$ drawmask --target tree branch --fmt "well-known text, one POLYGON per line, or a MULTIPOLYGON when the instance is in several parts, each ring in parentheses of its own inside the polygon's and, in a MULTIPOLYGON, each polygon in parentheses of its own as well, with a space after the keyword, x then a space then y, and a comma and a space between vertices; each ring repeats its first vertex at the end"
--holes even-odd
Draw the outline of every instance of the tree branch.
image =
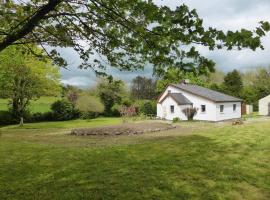
POLYGON ((33 31, 33 30, 40 21, 42 18, 43 20, 46 14, 47 14, 56 8, 56 6, 60 4, 63 0, 49 0, 49 2, 43 6, 38 9, 34 15, 29 18, 29 19, 22 27, 19 31, 12 33, 5 37, 3 41, 0 44, 0 52, 10 45, 28 34, 33 31))

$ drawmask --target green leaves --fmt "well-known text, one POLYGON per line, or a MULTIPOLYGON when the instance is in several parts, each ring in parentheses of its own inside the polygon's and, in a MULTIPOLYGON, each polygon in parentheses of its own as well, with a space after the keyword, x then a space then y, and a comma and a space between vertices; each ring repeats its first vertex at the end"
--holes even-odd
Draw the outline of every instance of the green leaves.
MULTIPOLYGON (((148 63, 153 64, 156 75, 163 75, 169 66, 173 66, 185 71, 191 70, 199 74, 204 74, 214 70, 214 63, 201 55, 196 49, 196 45, 201 45, 207 47, 211 50, 224 48, 228 50, 248 48, 254 50, 259 48, 264 49, 260 39, 270 30, 270 23, 261 21, 259 26, 254 31, 243 29, 236 31, 223 32, 214 28, 204 28, 203 21, 198 15, 195 9, 191 10, 185 4, 179 5, 174 11, 165 6, 159 7, 151 1, 137 0, 116 0, 59 1, 53 6, 49 6, 52 1, 46 0, 29 0, 26 4, 15 1, 10 1, 10 3, 0 0, 0 5, 5 9, 1 10, 0 21, 4 33, 0 32, 0 49, 5 45, 10 45, 16 43, 24 44, 28 50, 30 44, 38 44, 42 46, 48 45, 52 47, 73 48, 80 56, 83 61, 80 68, 91 68, 99 74, 103 74, 107 66, 112 66, 124 70, 131 70, 142 69, 148 63), (46 12, 40 14, 33 29, 31 29, 31 21, 33 14, 45 6, 48 6, 46 12), (14 34, 19 37, 13 42, 8 42, 14 40, 14 34), (22 28, 30 26, 30 30, 22 28), (95 54, 94 63, 92 58, 95 54), (9 15, 10 11, 14 14, 9 15)), ((67 64, 56 51, 50 51, 49 56, 60 66, 66 66, 67 64)))
POLYGON ((264 36, 265 34, 265 33, 262 28, 256 28, 256 33, 260 36, 264 36))
MULTIPOLYGON (((11 101, 17 105, 15 108, 13 104, 14 112, 21 114, 25 111, 31 99, 35 99, 45 95, 57 95, 60 93, 59 68, 52 65, 49 60, 45 61, 36 59, 33 55, 27 54, 24 49, 19 46, 15 47, 13 46, 4 50, 0 55, 0 93, 5 95, 8 98, 13 100, 11 101)), ((33 47, 34 51, 33 53, 40 53, 41 50, 36 47, 33 47)))
POLYGON ((269 22, 267 22, 261 21, 260 24, 261 24, 261 28, 265 31, 267 32, 270 31, 270 26, 269 22))

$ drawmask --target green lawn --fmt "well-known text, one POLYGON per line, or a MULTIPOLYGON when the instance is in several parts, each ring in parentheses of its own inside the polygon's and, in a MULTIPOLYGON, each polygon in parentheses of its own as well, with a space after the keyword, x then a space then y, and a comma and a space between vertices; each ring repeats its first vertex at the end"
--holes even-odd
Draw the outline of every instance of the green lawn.
POLYGON ((87 121, 78 120, 66 122, 61 122, 29 124, 22 128, 11 126, 1 128, 0 145, 0 199, 115 199, 233 199, 237 200, 246 199, 270 199, 270 120, 264 121, 248 122, 244 125, 238 126, 233 126, 229 124, 199 123, 179 123, 176 129, 170 131, 133 136, 103 137, 80 137, 68 135, 70 128, 98 126, 121 123, 121 119, 113 118, 101 118, 87 121))
MULTIPOLYGON (((30 111, 33 113, 41 112, 42 113, 50 111, 50 107, 52 103, 53 103, 60 98, 57 97, 41 97, 41 98, 35 101, 31 101, 30 106, 30 111)), ((8 108, 7 103, 8 105, 8 99, 0 99, 0 110, 7 110, 8 108)))

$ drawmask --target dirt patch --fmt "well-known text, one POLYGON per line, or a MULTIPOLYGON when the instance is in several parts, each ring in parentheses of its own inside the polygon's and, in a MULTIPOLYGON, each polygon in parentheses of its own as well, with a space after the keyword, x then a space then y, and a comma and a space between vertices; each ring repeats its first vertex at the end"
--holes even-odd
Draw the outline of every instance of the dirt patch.
POLYGON ((141 134, 149 132, 156 132, 163 131, 175 128, 175 126, 171 125, 172 124, 153 122, 149 123, 143 122, 145 123, 130 123, 119 125, 110 126, 94 128, 90 128, 74 129, 71 132, 72 135, 82 136, 87 135, 132 135, 141 134))

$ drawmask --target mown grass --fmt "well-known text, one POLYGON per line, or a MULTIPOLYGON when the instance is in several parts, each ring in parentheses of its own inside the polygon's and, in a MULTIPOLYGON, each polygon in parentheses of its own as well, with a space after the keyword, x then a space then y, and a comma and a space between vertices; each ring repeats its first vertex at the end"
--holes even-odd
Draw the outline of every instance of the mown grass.
POLYGON ((119 118, 113 118, 100 117, 102 118, 98 118, 85 120, 80 119, 67 121, 58 121, 48 122, 28 123, 24 124, 24 126, 23 127, 19 127, 19 125, 11 125, 4 128, 2 129, 6 129, 8 130, 13 129, 17 130, 18 129, 24 130, 25 129, 39 129, 37 130, 44 129, 66 129, 75 128, 92 127, 96 127, 100 126, 109 125, 119 124, 122 120, 119 118))
MULTIPOLYGON (((58 100, 60 98, 56 97, 42 97, 35 101, 31 101, 30 104, 29 108, 32 113, 38 113, 36 112, 44 113, 50 111, 51 104, 58 100)), ((1 111, 5 111, 8 110, 8 99, 0 99, 0 109, 1 111)))
MULTIPOLYGON (((13 126, 2 128, 0 140, 0 199, 216 199, 270 199, 270 193, 270 148, 270 121, 250 123, 240 126, 233 126, 229 124, 191 123, 180 123, 176 129, 170 131, 133 136, 103 137, 78 137, 68 135, 69 129, 78 126, 77 121, 70 121, 58 126, 48 124, 48 128, 44 129, 45 124, 40 123, 33 127, 17 128, 13 126), (37 130, 38 126, 43 127, 37 130)), ((95 126, 101 126, 113 123, 120 123, 120 119, 108 119, 104 118, 96 121, 80 122, 79 126, 87 124, 88 127, 95 126)))

